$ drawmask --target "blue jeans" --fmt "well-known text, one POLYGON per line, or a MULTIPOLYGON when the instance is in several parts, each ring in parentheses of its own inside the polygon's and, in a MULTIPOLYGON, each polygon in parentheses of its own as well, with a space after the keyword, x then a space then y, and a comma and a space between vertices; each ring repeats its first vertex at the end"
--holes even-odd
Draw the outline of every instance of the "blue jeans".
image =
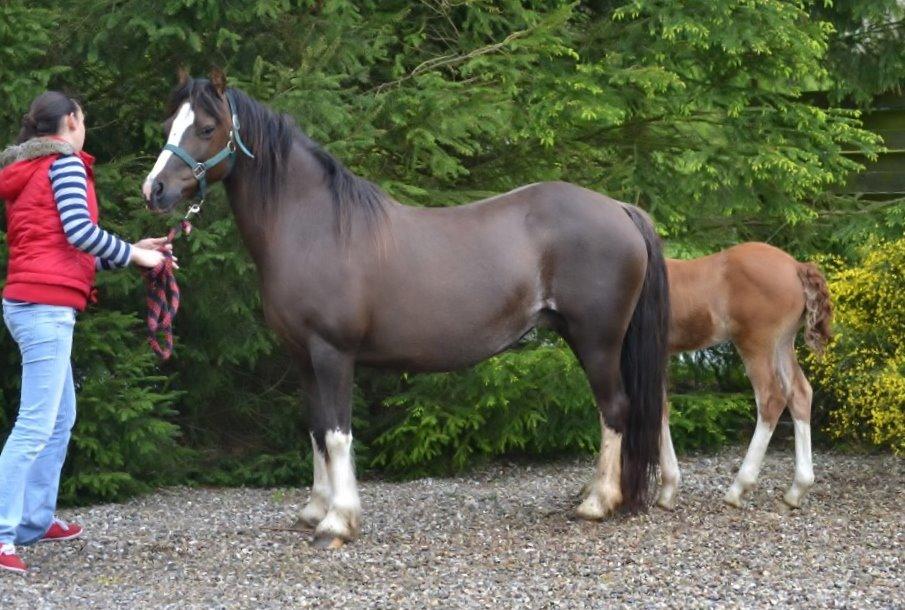
POLYGON ((68 307, 17 302, 3 300, 3 314, 5 323, 19 347, 22 358, 21 399, 17 419, 0 455, 0 543, 27 545, 39 540, 51 525, 56 504, 60 475, 76 415, 74 386, 70 359, 76 310, 68 307))

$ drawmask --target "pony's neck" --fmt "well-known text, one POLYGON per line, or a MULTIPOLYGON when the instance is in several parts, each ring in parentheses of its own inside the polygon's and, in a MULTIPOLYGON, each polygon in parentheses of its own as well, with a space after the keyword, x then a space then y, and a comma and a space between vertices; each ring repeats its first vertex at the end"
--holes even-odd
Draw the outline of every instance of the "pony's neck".
POLYGON ((267 264, 267 253, 274 248, 268 248, 281 232, 292 231, 301 239, 307 231, 315 233, 332 229, 334 215, 324 170, 311 152, 304 144, 301 138, 296 137, 290 149, 288 158, 282 160, 281 187, 271 199, 263 200, 254 185, 255 164, 252 160, 240 157, 224 182, 228 199, 243 241, 259 268, 267 264))
POLYGON ((338 240, 349 239, 352 225, 356 225, 367 234, 370 228, 378 226, 385 213, 388 198, 373 184, 357 177, 340 162, 304 135, 287 116, 276 113, 237 90, 235 97, 244 140, 255 156, 253 160, 240 154, 225 183, 231 206, 244 241, 259 267, 267 263, 267 259, 287 241, 297 243, 301 239, 322 239, 331 235, 338 240))

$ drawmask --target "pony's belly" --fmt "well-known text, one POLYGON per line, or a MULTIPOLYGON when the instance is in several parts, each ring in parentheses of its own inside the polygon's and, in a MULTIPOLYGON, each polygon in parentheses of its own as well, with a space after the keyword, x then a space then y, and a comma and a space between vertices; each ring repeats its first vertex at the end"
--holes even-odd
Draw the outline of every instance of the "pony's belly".
POLYGON ((467 368, 515 346, 538 322, 538 315, 527 316, 517 324, 510 324, 503 328, 493 329, 478 325, 463 325, 459 327, 441 329, 434 327, 432 332, 427 331, 407 333, 389 341, 365 342, 356 354, 356 361, 366 366, 385 367, 420 372, 444 372, 467 368))
POLYGON ((429 278, 421 277, 410 282, 419 289, 385 291, 373 304, 370 312, 368 330, 359 345, 357 360, 364 364, 422 371, 449 371, 471 366, 509 348, 539 322, 545 304, 533 270, 513 269, 511 265, 501 264, 483 274, 462 279, 461 269, 429 278))

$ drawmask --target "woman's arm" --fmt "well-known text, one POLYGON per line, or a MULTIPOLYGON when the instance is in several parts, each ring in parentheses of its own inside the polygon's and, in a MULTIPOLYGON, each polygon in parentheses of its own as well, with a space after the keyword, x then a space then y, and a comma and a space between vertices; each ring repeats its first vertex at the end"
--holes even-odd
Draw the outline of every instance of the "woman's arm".
POLYGON ((87 202, 87 178, 83 161, 77 156, 71 155, 58 158, 51 166, 50 177, 56 204, 67 240, 76 248, 97 257, 96 268, 101 269, 121 268, 128 265, 132 256, 132 245, 99 227, 90 218, 87 202))
POLYGON ((129 264, 123 265, 118 265, 116 262, 105 259, 99 257, 95 257, 95 269, 99 271, 104 270, 109 270, 125 268, 129 264))

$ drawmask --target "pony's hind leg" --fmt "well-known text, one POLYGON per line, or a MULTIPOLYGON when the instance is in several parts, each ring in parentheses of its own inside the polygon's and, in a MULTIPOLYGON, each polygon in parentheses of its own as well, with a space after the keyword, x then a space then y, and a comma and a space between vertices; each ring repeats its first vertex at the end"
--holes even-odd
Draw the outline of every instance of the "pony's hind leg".
POLYGON ((664 509, 671 510, 675 508, 677 491, 680 483, 681 477, 677 457, 673 446, 669 424, 669 410, 667 402, 664 398, 664 409, 662 421, 660 444, 660 464, 661 484, 657 500, 657 504, 664 509))
POLYGON ((622 503, 622 440, 627 418, 628 399, 623 389, 619 372, 620 351, 618 346, 614 349, 575 350, 577 355, 587 375, 598 406, 601 426, 601 446, 594 478, 587 487, 587 495, 575 511, 579 517, 590 520, 600 520, 616 510, 622 503))
POLYGON ((776 353, 773 348, 758 349, 739 345, 739 350, 745 363, 748 376, 753 385, 758 412, 756 428, 745 457, 737 475, 724 497, 725 503, 741 508, 743 495, 755 485, 771 438, 777 422, 787 402, 787 391, 784 387, 778 371, 776 353))
POLYGON ((793 348, 789 353, 788 362, 792 375, 791 383, 792 391, 789 406, 793 421, 795 442, 795 472, 793 483, 784 495, 784 502, 794 508, 799 508, 802 499, 814 483, 814 476, 811 449, 811 430, 810 423, 811 413, 812 389, 797 360, 793 348))

